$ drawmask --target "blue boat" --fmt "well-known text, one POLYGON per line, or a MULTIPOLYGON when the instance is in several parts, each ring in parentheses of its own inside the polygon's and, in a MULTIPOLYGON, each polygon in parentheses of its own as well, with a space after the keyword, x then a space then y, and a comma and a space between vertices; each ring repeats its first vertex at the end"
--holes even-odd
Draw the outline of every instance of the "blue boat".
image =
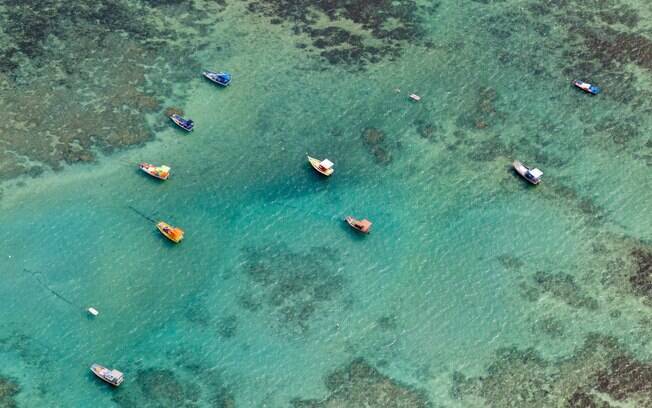
POLYGON ((189 132, 193 130, 194 124, 195 123, 191 120, 182 118, 180 115, 176 114, 172 114, 171 116, 170 114, 170 119, 177 125, 183 129, 189 132))
POLYGON ((593 95, 596 95, 601 92, 601 88, 597 86, 591 84, 580 80, 573 80, 572 83, 573 85, 582 90, 593 95))
POLYGON ((219 85, 224 87, 229 85, 232 79, 232 75, 226 72, 221 72, 203 71, 202 75, 209 80, 219 85))

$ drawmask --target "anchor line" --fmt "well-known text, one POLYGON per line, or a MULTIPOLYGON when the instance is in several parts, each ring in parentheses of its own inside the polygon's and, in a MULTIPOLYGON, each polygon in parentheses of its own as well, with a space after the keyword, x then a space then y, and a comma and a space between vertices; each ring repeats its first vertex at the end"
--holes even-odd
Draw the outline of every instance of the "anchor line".
POLYGON ((157 221, 151 217, 147 215, 130 205, 127 207, 129 208, 142 217, 154 223, 158 222, 157 221))
POLYGON ((50 292, 55 296, 67 303, 71 306, 74 307, 78 307, 78 305, 76 305, 71 301, 64 296, 53 289, 40 279, 39 275, 41 275, 41 273, 24 268, 24 271, 30 273, 39 284, 40 285, 44 288, 50 292))

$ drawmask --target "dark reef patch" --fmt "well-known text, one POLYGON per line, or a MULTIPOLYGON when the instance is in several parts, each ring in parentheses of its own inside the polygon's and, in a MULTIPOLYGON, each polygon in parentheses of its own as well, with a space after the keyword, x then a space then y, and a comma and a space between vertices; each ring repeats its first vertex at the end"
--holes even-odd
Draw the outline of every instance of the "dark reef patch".
MULTIPOLYGON (((581 287, 575 281, 573 276, 563 273, 554 273, 539 271, 533 276, 532 281, 534 288, 525 288, 529 292, 528 298, 533 294, 545 293, 575 308, 586 308, 592 310, 598 309, 598 302, 593 298, 585 294, 581 287)), ((539 297, 535 297, 533 300, 539 297)))
POLYGON ((652 252, 646 248, 636 248, 630 253, 634 261, 634 270, 629 279, 633 291, 636 295, 645 297, 652 302, 652 252))
POLYGON ((223 338, 233 338, 237 334, 238 320, 236 315, 230 315, 219 319, 217 325, 217 331, 219 335, 223 338))
POLYGON ((289 25, 294 33, 306 35, 310 37, 314 51, 329 63, 361 67, 368 63, 374 63, 387 56, 399 56, 402 47, 409 43, 417 43, 424 39, 424 32, 421 27, 423 16, 434 14, 439 6, 438 1, 426 6, 419 6, 415 0, 406 0, 399 2, 388 0, 377 0, 372 2, 361 0, 348 1, 340 0, 322 1, 316 2, 308 0, 249 0, 248 7, 249 12, 268 17, 275 25, 283 22, 289 25))
POLYGON ((457 123, 460 128, 481 129, 485 129, 495 125, 504 120, 505 114, 497 109, 498 95, 496 90, 490 87, 478 87, 475 91, 475 100, 470 111, 458 116, 457 123))
POLYGON ((402 384, 383 374, 360 357, 345 367, 335 371, 326 377, 325 382, 329 395, 323 399, 294 399, 291 404, 295 408, 321 408, 374 407, 423 408, 431 407, 431 403, 423 392, 402 384))
POLYGON ((517 407, 530 408, 547 406, 564 407, 596 407, 609 406, 606 402, 605 394, 612 399, 628 403, 633 406, 652 406, 652 394, 650 387, 652 383, 652 365, 638 360, 626 350, 624 346, 611 337, 595 334, 588 334, 583 344, 571 357, 556 359, 545 359, 532 349, 503 348, 498 350, 493 361, 486 369, 483 375, 476 377, 466 377, 463 373, 455 372, 452 379, 451 395, 462 402, 468 398, 475 400, 480 399, 489 407, 517 407))
POLYGON ((547 316, 540 319, 533 324, 533 330, 536 334, 541 333, 546 335, 552 338, 560 338, 564 335, 565 329, 562 321, 556 318, 551 316, 547 316))
POLYGON ((16 381, 8 377, 0 376, 0 407, 7 408, 14 408, 19 407, 15 399, 16 395, 21 391, 20 387, 16 381))
POLYGON ((235 408, 235 401, 230 391, 217 379, 212 378, 215 374, 203 369, 199 366, 188 366, 177 370, 172 370, 164 368, 155 368, 139 369, 135 374, 132 386, 126 387, 113 395, 112 400, 122 407, 188 407, 207 406, 225 408, 235 408))
POLYGON ((308 329, 311 321, 317 317, 323 305, 336 300, 344 289, 344 278, 338 271, 339 258, 329 247, 315 247, 303 252, 293 251, 283 244, 275 244, 266 247, 258 248, 247 248, 243 250, 244 262, 241 270, 255 285, 250 285, 251 291, 259 290, 255 292, 248 292, 240 298, 246 299, 252 311, 264 310, 276 317, 277 321, 286 326, 304 331, 308 329))
POLYGON ((382 165, 388 165, 392 160, 392 156, 390 150, 390 144, 386 138, 385 134, 382 130, 374 128, 365 128, 362 132, 361 137, 364 145, 373 156, 376 163, 382 165))

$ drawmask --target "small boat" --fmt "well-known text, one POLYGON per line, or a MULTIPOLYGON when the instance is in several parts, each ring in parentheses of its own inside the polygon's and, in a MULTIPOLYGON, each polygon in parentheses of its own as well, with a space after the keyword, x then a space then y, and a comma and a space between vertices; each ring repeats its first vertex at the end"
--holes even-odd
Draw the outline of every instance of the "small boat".
POLYGON ((167 238, 175 243, 179 243, 184 237, 184 231, 178 227, 174 227, 162 221, 160 221, 156 226, 161 233, 167 238))
POLYGON ((421 99, 422 98, 418 95, 413 93, 414 94, 409 94, 408 98, 409 97, 412 100, 416 102, 420 101, 421 99))
POLYGON ((188 132, 193 130, 194 124, 195 123, 191 120, 182 118, 179 114, 173 114, 169 116, 172 121, 177 125, 188 132))
POLYGON ((163 180, 167 180, 170 174, 170 167, 164 165, 160 166, 156 166, 148 163, 140 163, 139 168, 148 174, 156 178, 163 180))
POLYGON ((345 220, 351 227, 361 232, 365 233, 369 233, 372 225, 372 224, 373 223, 366 219, 359 220, 351 216, 346 216, 345 220))
POLYGON ((87 310, 89 314, 95 317, 99 315, 99 311, 93 307, 89 307, 87 310))
POLYGON ((232 75, 226 72, 222 72, 202 71, 202 75, 209 80, 221 86, 225 87, 229 85, 232 79, 232 75))
POLYGON ((601 92, 601 88, 597 86, 591 84, 580 80, 573 80, 572 83, 574 86, 584 91, 593 95, 596 95, 601 92))
POLYGON ((334 171, 333 167, 334 163, 327 159, 321 160, 314 158, 310 156, 307 156, 309 162, 314 169, 323 175, 328 176, 332 175, 334 171))
POLYGON ((517 160, 513 162, 513 166, 517 173, 518 173, 524 178, 531 183, 536 185, 540 183, 543 172, 537 168, 530 169, 519 161, 517 160))
POLYGON ((117 387, 123 382, 124 378, 123 373, 117 370, 113 369, 109 369, 98 364, 92 364, 90 370, 98 377, 108 383, 112 385, 117 387))

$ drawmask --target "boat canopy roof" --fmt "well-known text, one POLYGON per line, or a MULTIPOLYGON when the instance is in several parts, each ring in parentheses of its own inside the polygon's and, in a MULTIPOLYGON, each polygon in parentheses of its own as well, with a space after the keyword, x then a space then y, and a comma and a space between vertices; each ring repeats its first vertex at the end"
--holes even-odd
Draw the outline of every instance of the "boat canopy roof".
POLYGON ((543 173, 540 169, 536 168, 535 168, 530 171, 531 175, 535 178, 540 178, 543 174, 543 173))
POLYGON ((373 223, 366 219, 364 219, 359 221, 358 220, 358 224, 363 227, 366 228, 370 227, 372 224, 373 223))
POLYGON ((327 159, 324 159, 324 160, 320 162, 320 166, 321 166, 326 169, 330 169, 334 164, 334 163, 327 159))

